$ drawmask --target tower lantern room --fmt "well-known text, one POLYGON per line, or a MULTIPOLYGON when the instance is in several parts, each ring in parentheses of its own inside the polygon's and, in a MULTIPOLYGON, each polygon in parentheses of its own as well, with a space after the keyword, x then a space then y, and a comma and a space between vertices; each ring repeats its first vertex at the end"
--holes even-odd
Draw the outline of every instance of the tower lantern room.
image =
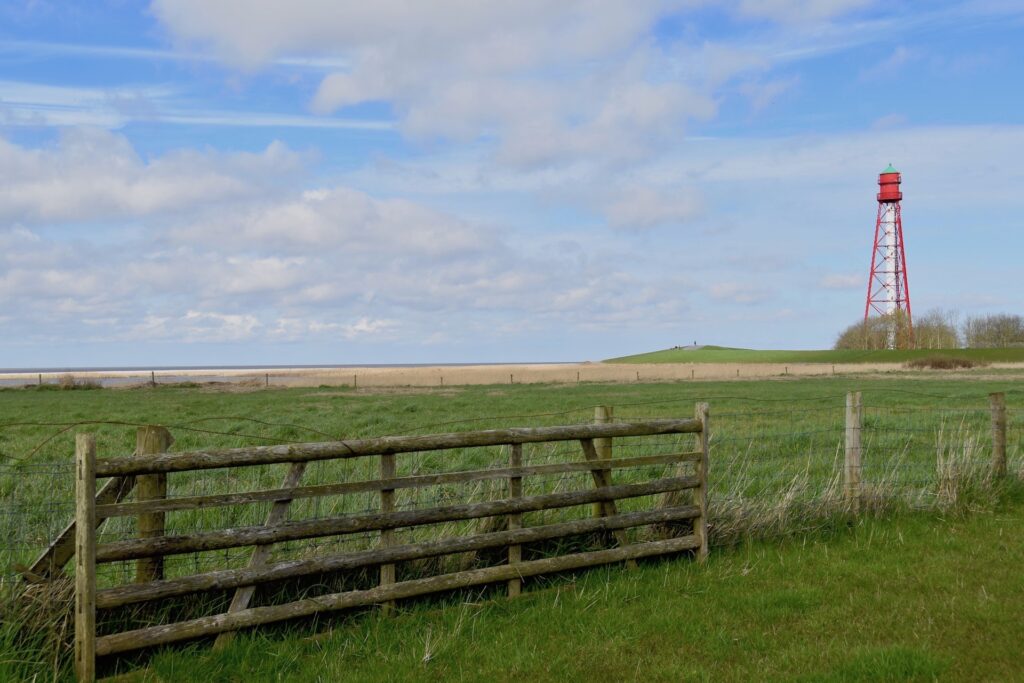
POLYGON ((879 192, 876 199, 881 203, 884 202, 896 202, 902 200, 902 194, 900 190, 901 179, 901 175, 891 164, 879 174, 879 192))

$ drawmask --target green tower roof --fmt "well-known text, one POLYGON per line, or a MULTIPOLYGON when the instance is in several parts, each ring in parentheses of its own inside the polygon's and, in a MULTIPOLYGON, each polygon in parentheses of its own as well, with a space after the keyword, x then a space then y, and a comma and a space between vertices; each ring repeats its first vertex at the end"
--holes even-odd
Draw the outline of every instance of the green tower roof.
POLYGON ((894 173, 898 173, 898 171, 893 167, 891 163, 890 163, 887 168, 882 171, 883 174, 894 173))

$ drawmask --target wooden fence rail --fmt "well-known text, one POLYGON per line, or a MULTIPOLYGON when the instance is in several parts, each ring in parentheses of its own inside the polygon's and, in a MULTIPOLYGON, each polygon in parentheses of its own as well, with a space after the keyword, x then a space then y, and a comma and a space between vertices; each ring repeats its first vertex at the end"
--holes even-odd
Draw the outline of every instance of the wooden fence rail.
MULTIPOLYGON (((76 676, 85 682, 95 677, 95 658, 165 643, 217 635, 219 646, 238 629, 335 610, 372 605, 390 608, 394 601, 436 592, 494 583, 507 584, 508 595, 518 595, 527 577, 615 562, 633 563, 640 558, 692 550, 701 558, 707 555, 707 406, 701 403, 692 419, 614 422, 610 408, 598 408, 595 424, 509 429, 276 446, 170 453, 171 435, 161 428, 140 428, 138 449, 132 457, 97 458, 94 439, 80 434, 77 463, 75 546, 76 564, 76 676), (97 634, 97 611, 178 598, 206 591, 234 591, 228 611, 118 632, 97 634), (168 476, 209 469, 261 466, 291 463, 280 488, 167 498, 168 476), (376 572, 373 586, 255 607, 250 603, 258 587, 274 582, 316 579, 365 568, 376 572), (242 506, 256 503, 272 503, 264 524, 168 534, 167 516, 226 506, 242 506), (493 467, 432 472, 401 466, 402 454, 483 447, 507 447, 493 467), (163 565, 167 556, 250 547, 254 548, 246 566, 178 575, 163 565), (489 550, 498 551, 500 564, 417 577, 399 575, 400 563, 489 550), (492 481, 489 489, 476 488, 469 502, 408 509, 398 505, 397 491, 492 481), (294 501, 355 493, 375 494, 375 509, 292 520, 294 501), (339 537, 366 532, 378 533, 379 542, 358 550, 316 549, 311 556, 275 559, 275 543, 339 537), (341 480, 302 485, 308 462, 378 457, 373 476, 362 481, 335 474, 341 480), (134 583, 97 587, 97 565, 130 561, 138 564, 134 583), (97 529, 104 519, 132 516, 138 520, 138 536, 101 543, 97 529), (530 490, 531 477, 574 474, 586 476, 590 484, 570 490, 530 490), (578 447, 545 450, 549 461, 530 465, 525 445, 577 441, 578 447), (587 505, 595 514, 533 521, 527 514, 554 510, 587 505), (429 540, 403 540, 396 530, 446 524, 429 540), (625 441, 633 438, 695 434, 695 449, 680 448, 678 442, 625 441), (528 556, 526 546, 570 537, 591 538, 583 546, 560 543, 528 556), (492 520, 476 532, 458 536, 449 523, 484 518, 492 520), (613 441, 640 450, 616 457, 613 441), (612 473, 632 468, 632 477, 613 482, 612 473), (97 479, 107 477, 118 485, 106 484, 97 494, 97 479), (135 483, 134 500, 127 499, 126 483, 135 483), (643 527, 650 531, 627 537, 627 530, 643 527), (624 511, 616 502, 639 498, 624 511)), ((60 559, 50 552, 48 570, 69 553, 63 546, 60 559)), ((495 563, 493 553, 480 562, 495 563)))

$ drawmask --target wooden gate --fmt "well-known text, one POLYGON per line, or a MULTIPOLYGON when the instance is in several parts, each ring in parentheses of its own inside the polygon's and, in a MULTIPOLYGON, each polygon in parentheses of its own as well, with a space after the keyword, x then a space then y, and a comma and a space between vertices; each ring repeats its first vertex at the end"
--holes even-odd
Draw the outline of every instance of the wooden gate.
POLYGON ((598 409, 598 423, 172 453, 166 452, 172 439, 161 427, 140 429, 140 455, 99 459, 93 435, 79 434, 76 439, 75 608, 75 661, 78 680, 93 680, 96 657, 220 633, 222 639, 239 629, 335 610, 378 604, 436 592, 507 581, 509 595, 518 594, 523 577, 692 550, 702 559, 707 553, 706 510, 708 455, 707 404, 699 404, 694 418, 615 423, 607 410, 598 409), (229 609, 220 613, 97 635, 96 612, 205 592, 234 591, 229 609), (288 467, 280 488, 168 497, 168 477, 197 476, 208 470, 259 468, 282 463, 288 467), (274 582, 380 568, 374 585, 251 607, 255 588, 274 582), (215 510, 261 503, 270 507, 264 523, 169 534, 166 528, 169 514, 207 515, 215 510), (489 483, 481 501, 400 510, 397 494, 427 487, 475 484, 489 483), (395 570, 399 563, 484 551, 501 553, 501 564, 398 579, 395 570), (373 547, 274 560, 274 545, 308 539, 340 538, 358 533, 375 533, 373 547), (208 571, 165 571, 165 557, 252 547, 245 565, 208 571), (343 497, 361 492, 377 500, 374 510, 289 519, 295 501, 343 497), (442 463, 467 449, 484 449, 485 467, 425 468, 399 473, 402 457, 435 452, 442 463), (325 483, 301 485, 309 463, 345 461, 371 466, 375 476, 356 478, 346 475, 325 483), (552 548, 532 559, 524 558, 524 546, 585 534, 602 534, 608 544, 597 549, 552 548), (552 475, 586 476, 592 485, 576 490, 530 491, 530 479, 552 475), (136 536, 98 543, 98 524, 119 517, 136 518, 136 536), (97 565, 134 562, 134 582, 97 583, 97 565), (682 449, 680 438, 650 453, 643 450, 644 436, 695 434, 695 447, 682 449), (538 464, 524 464, 524 445, 561 443, 555 457, 538 464), (446 524, 425 539, 401 543, 398 532, 446 524), (484 519, 490 523, 467 534, 451 534, 451 523, 484 519), (588 505, 594 512, 575 518, 532 514, 552 510, 578 510, 588 505), (629 482, 615 483, 612 473, 629 467, 629 482), (111 494, 110 489, 130 490, 134 481, 133 501, 111 494), (613 444, 622 444, 626 454, 617 456, 613 444), (111 480, 98 489, 97 479, 111 480))

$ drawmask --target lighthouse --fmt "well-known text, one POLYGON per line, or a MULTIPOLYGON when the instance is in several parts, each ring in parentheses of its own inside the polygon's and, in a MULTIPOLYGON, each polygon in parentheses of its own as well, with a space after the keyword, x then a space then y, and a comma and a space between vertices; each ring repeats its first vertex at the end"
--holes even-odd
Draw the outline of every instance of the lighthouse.
POLYGON ((872 314, 886 316, 891 322, 888 335, 888 348, 895 348, 897 344, 897 328, 902 326, 904 318, 909 341, 913 342, 913 332, 911 307, 901 215, 901 174, 890 164, 879 176, 878 206, 864 318, 866 324, 872 314))

